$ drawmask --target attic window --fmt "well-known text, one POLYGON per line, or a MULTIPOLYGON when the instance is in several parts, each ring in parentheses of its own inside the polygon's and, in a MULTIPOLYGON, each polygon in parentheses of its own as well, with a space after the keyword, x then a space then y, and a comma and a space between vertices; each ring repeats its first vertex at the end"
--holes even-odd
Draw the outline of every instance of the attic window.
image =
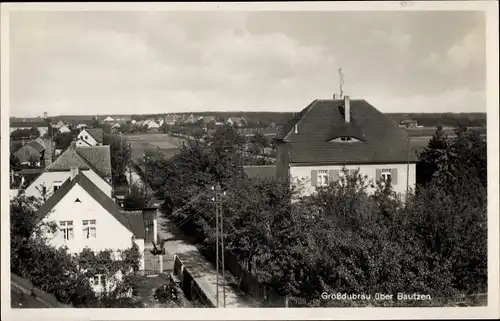
POLYGON ((346 143, 351 143, 360 142, 361 140, 357 138, 350 136, 342 136, 335 138, 329 141, 331 142, 346 143))
POLYGON ((80 203, 82 202, 80 201, 78 197, 75 201, 75 202, 80 203))

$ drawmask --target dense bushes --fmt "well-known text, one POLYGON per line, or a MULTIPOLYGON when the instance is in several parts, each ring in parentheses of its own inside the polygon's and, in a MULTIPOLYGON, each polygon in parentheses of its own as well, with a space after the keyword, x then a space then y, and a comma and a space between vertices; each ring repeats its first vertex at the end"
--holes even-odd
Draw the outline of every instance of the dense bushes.
POLYGON ((242 173, 238 151, 241 140, 233 131, 226 128, 215 133, 214 140, 207 143, 193 142, 182 148, 179 154, 171 160, 157 164, 163 171, 165 181, 162 191, 165 198, 164 209, 171 219, 180 223, 189 233, 198 235, 201 244, 214 248, 214 203, 209 188, 219 181, 228 194, 223 197, 224 226, 227 248, 237 256, 242 266, 256 276, 258 280, 274 293, 311 305, 353 305, 352 301, 312 300, 324 293, 392 294, 395 299, 398 293, 418 293, 431 295, 433 301, 371 302, 380 305, 442 305, 455 294, 484 292, 487 288, 486 207, 486 145, 483 138, 465 129, 457 129, 457 137, 450 140, 438 132, 422 155, 421 160, 427 168, 427 183, 420 186, 404 200, 399 199, 389 183, 377 182, 375 193, 367 193, 368 180, 357 173, 347 173, 340 179, 307 198, 300 198, 300 186, 290 186, 281 182, 248 180, 242 173))

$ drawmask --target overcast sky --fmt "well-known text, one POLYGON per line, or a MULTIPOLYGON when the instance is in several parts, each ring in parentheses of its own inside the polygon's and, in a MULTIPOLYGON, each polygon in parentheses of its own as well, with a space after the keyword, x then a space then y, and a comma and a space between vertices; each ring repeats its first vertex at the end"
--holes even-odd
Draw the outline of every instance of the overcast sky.
POLYGON ((12 116, 37 116, 46 111, 51 115, 63 114, 152 113, 201 111, 299 111, 314 99, 329 98, 339 90, 338 68, 342 68, 345 75, 344 93, 352 97, 365 99, 384 112, 485 112, 485 18, 482 12, 202 12, 88 12, 16 12, 10 14, 10 112, 12 116))

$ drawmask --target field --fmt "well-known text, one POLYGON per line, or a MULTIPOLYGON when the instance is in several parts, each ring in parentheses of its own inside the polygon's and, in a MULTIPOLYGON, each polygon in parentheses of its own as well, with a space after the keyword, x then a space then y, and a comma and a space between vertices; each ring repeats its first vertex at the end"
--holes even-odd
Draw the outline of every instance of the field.
POLYGON ((158 150, 162 152, 167 159, 175 155, 184 141, 183 139, 169 136, 168 134, 164 134, 156 133, 152 134, 146 133, 148 134, 133 134, 125 136, 127 141, 131 144, 132 150, 132 159, 135 161, 139 161, 147 151, 153 152, 158 150))

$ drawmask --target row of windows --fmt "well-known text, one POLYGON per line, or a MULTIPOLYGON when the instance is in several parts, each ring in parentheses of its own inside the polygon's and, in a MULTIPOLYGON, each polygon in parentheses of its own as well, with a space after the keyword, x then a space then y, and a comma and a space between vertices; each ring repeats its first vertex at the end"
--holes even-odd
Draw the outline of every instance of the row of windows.
MULTIPOLYGON (((96 220, 82 220, 82 232, 83 238, 88 239, 92 239, 96 238, 96 220)), ((70 240, 74 239, 74 228, 73 221, 59 221, 59 229, 64 240, 70 240)))
MULTIPOLYGON (((339 176, 342 171, 338 170, 312 170, 313 185, 318 186, 327 186, 330 182, 335 180, 335 178, 339 176), (316 178, 316 181, 313 179, 316 178)), ((379 180, 386 181, 391 180, 393 185, 397 184, 396 176, 397 176, 397 169, 376 169, 377 175, 376 179, 379 180)), ((352 169, 346 171, 349 173, 353 173, 356 171, 352 169)))

